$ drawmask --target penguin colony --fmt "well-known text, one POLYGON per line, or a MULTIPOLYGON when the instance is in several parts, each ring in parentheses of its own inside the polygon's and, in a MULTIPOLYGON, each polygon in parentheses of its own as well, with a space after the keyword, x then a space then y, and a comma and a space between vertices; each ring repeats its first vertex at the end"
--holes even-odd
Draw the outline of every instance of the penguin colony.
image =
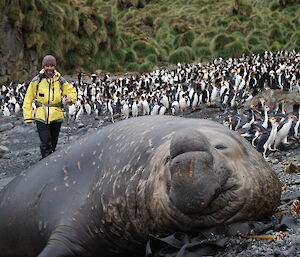
MULTIPOLYGON (((77 89, 78 98, 77 102, 69 107, 69 118, 79 122, 82 115, 95 115, 95 119, 99 119, 99 115, 108 114, 113 123, 118 116, 126 119, 143 115, 179 115, 188 109, 195 109, 205 105, 211 105, 223 111, 223 124, 238 133, 249 141, 266 159, 268 151, 275 151, 283 147, 287 148, 292 143, 299 142, 300 132, 300 112, 299 101, 282 100, 272 104, 266 97, 261 97, 257 103, 244 108, 256 96, 263 91, 272 90, 287 92, 299 97, 300 93, 300 53, 293 51, 284 51, 272 52, 266 51, 262 54, 225 59, 218 58, 208 63, 187 64, 183 65, 178 62, 177 67, 170 70, 163 69, 144 74, 128 74, 122 77, 111 77, 107 74, 100 78, 94 72, 91 77, 91 82, 81 81, 70 82, 77 89), (293 106, 287 112, 286 105, 293 106)), ((17 115, 20 111, 26 91, 26 83, 15 85, 11 83, 0 87, 0 113, 5 116, 17 115)), ((33 103, 33 112, 35 107, 33 103)))

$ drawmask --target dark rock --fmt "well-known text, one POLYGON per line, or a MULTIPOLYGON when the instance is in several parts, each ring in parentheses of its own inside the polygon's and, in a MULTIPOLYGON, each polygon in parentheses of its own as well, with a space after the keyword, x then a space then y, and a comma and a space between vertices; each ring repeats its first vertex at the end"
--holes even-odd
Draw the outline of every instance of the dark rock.
POLYGON ((37 55, 36 50, 25 50, 24 39, 20 29, 12 24, 9 20, 7 16, 2 13, 0 21, 0 39, 1 43, 0 46, 0 83, 4 83, 10 80, 28 80, 28 76, 34 76, 38 68, 38 61, 39 59, 37 55))
POLYGON ((238 245, 237 250, 236 250, 238 253, 243 251, 247 249, 249 244, 247 241, 246 241, 242 242, 242 243, 238 245))

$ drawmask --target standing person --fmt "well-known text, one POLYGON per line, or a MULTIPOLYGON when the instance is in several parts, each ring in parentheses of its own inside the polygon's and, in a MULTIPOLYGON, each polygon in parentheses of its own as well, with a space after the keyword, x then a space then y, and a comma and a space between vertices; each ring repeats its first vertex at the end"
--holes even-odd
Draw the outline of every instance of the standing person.
POLYGON ((64 116, 63 109, 63 104, 71 104, 75 102, 77 98, 76 90, 66 81, 56 69, 56 60, 54 56, 50 55, 46 55, 43 59, 42 64, 43 69, 39 73, 39 74, 32 79, 27 89, 23 105, 23 114, 25 123, 33 123, 35 120, 37 128, 41 144, 40 143, 40 148, 42 159, 55 151, 61 126, 64 116), (34 116, 32 110, 32 103, 35 102, 37 107, 34 116))
POLYGON ((91 76, 92 83, 96 83, 97 75, 98 74, 93 73, 91 76))
POLYGON ((82 76, 84 73, 80 71, 78 75, 78 84, 79 86, 83 85, 80 83, 82 83, 81 79, 82 81, 82 76))

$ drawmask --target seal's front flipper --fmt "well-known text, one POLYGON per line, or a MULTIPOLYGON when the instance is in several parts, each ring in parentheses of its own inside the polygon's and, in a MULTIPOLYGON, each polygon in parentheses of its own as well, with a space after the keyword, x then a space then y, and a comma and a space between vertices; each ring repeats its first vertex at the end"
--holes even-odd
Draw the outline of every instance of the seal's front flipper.
POLYGON ((43 250, 39 253, 38 257, 67 257, 84 256, 88 255, 86 250, 84 247, 84 243, 78 238, 80 238, 76 232, 71 226, 64 224, 65 225, 60 225, 55 228, 50 237, 46 245, 43 250))
POLYGON ((54 242, 54 241, 50 243, 52 244, 47 244, 45 248, 43 250, 38 256, 39 257, 74 257, 79 255, 75 255, 75 253, 70 249, 62 243, 58 241, 54 242))

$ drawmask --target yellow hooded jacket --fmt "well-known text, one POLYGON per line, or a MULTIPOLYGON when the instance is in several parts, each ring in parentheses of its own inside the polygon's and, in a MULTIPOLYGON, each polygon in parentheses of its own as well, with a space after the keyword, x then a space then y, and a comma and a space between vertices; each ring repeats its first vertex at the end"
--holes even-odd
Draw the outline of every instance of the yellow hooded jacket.
POLYGON ((62 77, 60 73, 56 71, 52 78, 47 78, 44 73, 44 70, 40 70, 40 74, 33 78, 27 89, 23 105, 23 110, 24 122, 31 122, 34 120, 40 121, 46 124, 49 124, 53 122, 59 122, 63 121, 64 115, 62 107, 63 107, 62 100, 62 96, 69 96, 72 100, 73 104, 77 99, 77 94, 75 89, 62 77), (32 104, 34 101, 37 107, 34 115, 32 105, 32 104))

